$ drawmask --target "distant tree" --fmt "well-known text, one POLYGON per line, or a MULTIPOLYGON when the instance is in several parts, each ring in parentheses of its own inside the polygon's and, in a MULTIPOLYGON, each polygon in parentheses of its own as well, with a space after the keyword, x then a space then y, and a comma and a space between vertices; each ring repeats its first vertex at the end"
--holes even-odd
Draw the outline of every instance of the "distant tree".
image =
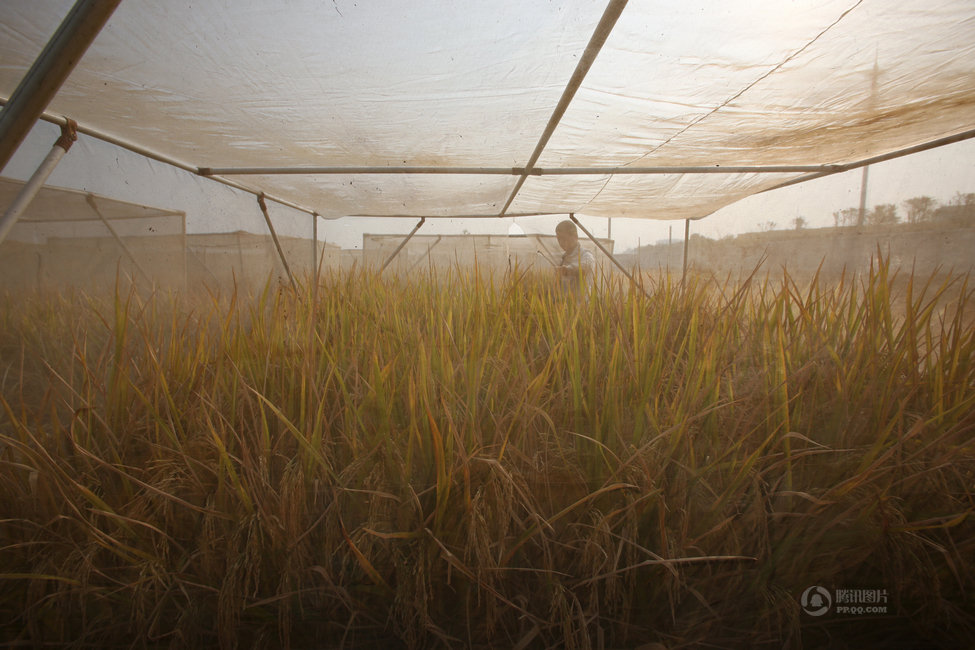
POLYGON ((802 230, 806 226, 807 222, 805 218, 800 215, 792 220, 792 224, 793 224, 796 230, 802 230))
POLYGON ((966 193, 956 192, 956 196, 952 199, 951 204, 964 208, 966 211, 975 209, 975 193, 966 193))
POLYGON ((857 224, 859 212, 858 208, 847 208, 833 213, 834 221, 834 225, 838 226, 851 226, 857 224))
POLYGON ((767 232, 775 229, 777 226, 776 222, 772 220, 768 220, 759 224, 759 227, 762 232, 767 232))
POLYGON ((971 193, 956 192, 954 197, 949 201, 949 204, 954 205, 962 205, 975 203, 975 194, 971 193))
POLYGON ((961 193, 959 192, 951 199, 947 205, 943 205, 934 209, 932 219, 939 222, 945 222, 957 225, 968 225, 975 221, 975 193, 961 193))
POLYGON ((975 193, 958 193, 955 197, 959 200, 962 210, 962 220, 970 224, 975 220, 975 193))
POLYGON ((890 225, 895 224, 899 221, 896 204, 878 204, 867 214, 867 222, 871 225, 890 225))
POLYGON ((933 198, 926 196, 921 196, 909 199, 904 202, 907 212, 907 222, 912 224, 930 220, 938 203, 933 198))

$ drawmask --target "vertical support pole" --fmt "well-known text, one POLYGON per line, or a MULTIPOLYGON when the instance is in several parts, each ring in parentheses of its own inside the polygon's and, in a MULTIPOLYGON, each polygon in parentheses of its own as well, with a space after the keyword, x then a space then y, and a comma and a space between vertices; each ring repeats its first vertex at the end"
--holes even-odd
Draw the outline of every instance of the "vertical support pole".
MULTIPOLYGON (((2 243, 19 218, 33 200, 57 165, 77 139, 76 124, 73 120, 67 120, 61 128, 61 135, 45 158, 0 219, 0 243, 2 243)), ((6 108, 0 114, 2 115, 6 108)))
MULTIPOLYGON (((245 267, 241 237, 241 231, 236 231, 236 239, 238 251, 238 264, 241 281, 250 281, 246 278, 245 271, 245 267)), ((236 275, 231 268, 232 278, 236 278, 236 275)))
POLYGON ((672 234, 673 226, 669 224, 668 231, 668 243, 666 257, 666 270, 669 276, 670 268, 670 263, 673 251, 672 246, 672 234))
POLYGON ((264 193, 261 193, 257 198, 260 207, 267 224, 278 254, 281 261, 287 274, 293 289, 297 292, 297 285, 282 249, 269 215, 265 199, 264 193))
POLYGON ((587 235, 587 236, 600 250, 604 254, 615 264, 646 297, 650 297, 644 288, 639 284, 631 273, 617 260, 613 254, 604 247, 592 234, 592 233, 581 224, 574 214, 570 213, 569 217, 573 223, 587 235))
POLYGON ((188 290, 188 241, 186 227, 186 215, 184 211, 181 218, 182 224, 181 240, 182 246, 183 286, 183 291, 185 294, 188 290))
POLYGON ((688 263, 689 228, 690 219, 685 219, 684 241, 683 252, 683 263, 681 285, 683 285, 686 278, 688 263))
POLYGON ((318 261, 318 213, 312 213, 312 254, 310 272, 309 277, 312 277, 312 305, 317 305, 317 298, 320 267, 318 261))
POLYGON ((121 0, 78 0, 75 4, 15 90, 0 115, 0 171, 5 167, 47 106, 119 4, 121 0))
POLYGON ((318 216, 316 212, 312 216, 312 244, 311 269, 317 280, 318 256, 318 216))
POLYGON ((380 270, 380 274, 384 271, 393 260, 400 252, 425 222, 425 218, 423 216, 413 229, 407 236, 398 246, 386 261, 385 261, 380 270))

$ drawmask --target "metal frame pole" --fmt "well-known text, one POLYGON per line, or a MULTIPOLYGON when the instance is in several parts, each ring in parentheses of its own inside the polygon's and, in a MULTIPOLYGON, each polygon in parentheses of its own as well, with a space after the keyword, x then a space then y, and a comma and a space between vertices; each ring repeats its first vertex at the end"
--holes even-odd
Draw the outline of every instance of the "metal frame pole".
POLYGON ((11 96, 0 115, 0 171, 5 167, 47 106, 119 4, 121 0, 78 0, 68 14, 11 96))
POLYGON ((536 253, 540 255, 554 267, 560 266, 555 262, 550 251, 541 239, 541 235, 537 234, 534 235, 536 243, 536 253))
POLYGON ((380 270, 380 274, 384 271, 410 240, 425 222, 426 217, 422 217, 413 229, 407 236, 398 246, 387 260, 385 261, 380 270))
POLYGON ((207 178, 230 176, 263 175, 490 175, 523 176, 604 175, 652 175, 707 174, 782 173, 834 173, 842 170, 843 165, 837 164, 816 165, 782 164, 778 165, 690 166, 620 166, 604 167, 598 166, 554 168, 550 167, 460 167, 436 166, 375 166, 341 167, 330 166, 238 167, 201 168, 196 173, 207 178))
POLYGON ((852 170, 925 151, 970 139, 975 138, 975 129, 970 129, 963 132, 930 141, 920 144, 864 159, 851 163, 836 165, 837 169, 806 174, 778 184, 763 190, 757 193, 768 192, 835 174, 852 170))
POLYGON ((428 268, 432 269, 432 259, 430 254, 433 248, 442 241, 443 237, 442 235, 438 235, 435 241, 429 245, 425 252, 421 255, 418 258, 408 270, 407 273, 411 272, 422 262, 424 257, 427 257, 428 268))
POLYGON ((318 215, 316 213, 312 215, 312 252, 310 272, 308 276, 312 278, 312 303, 317 305, 317 299, 319 276, 320 268, 318 264, 318 215))
POLYGON ((0 244, 4 241, 17 221, 33 200, 57 165, 71 147, 77 138, 74 122, 69 120, 62 128, 62 133, 48 154, 25 185, 0 219, 0 244))
POLYGON ((312 248, 311 267, 312 273, 317 274, 316 272, 318 259, 318 231, 317 214, 312 214, 312 248))
MULTIPOLYGON (((88 136, 137 154, 146 158, 172 166, 192 174, 201 176, 235 189, 256 196, 262 194, 262 190, 242 184, 221 176, 202 174, 200 168, 178 160, 150 149, 100 131, 82 124, 77 127, 78 133, 88 136)), ((278 196, 264 193, 266 199, 308 214, 316 212, 311 208, 297 204, 278 196)), ((61 125, 65 124, 65 118, 43 113, 40 119, 56 125, 61 125)), ((5 106, 9 104, 9 100, 0 99, 0 106, 5 106)))
POLYGON ((298 288, 280 244, 276 232, 270 219, 264 195, 263 193, 257 196, 258 202, 270 232, 272 239, 285 270, 293 288, 296 292, 298 288))
POLYGON ((189 284, 188 279, 188 241, 186 227, 186 213, 183 211, 181 221, 182 225, 181 240, 182 245, 183 287, 184 292, 188 291, 189 284))
POLYGON ((690 219, 685 219, 684 243, 683 250, 683 260, 681 284, 682 286, 685 280, 688 266, 689 229, 690 219))
POLYGON ((603 246, 594 236, 589 230, 584 227, 574 214, 570 213, 570 220, 575 223, 577 227, 581 229, 596 246, 629 278, 633 285, 640 289, 643 294, 649 298, 650 296, 640 283, 638 283, 632 273, 628 270, 616 259, 614 255, 603 246))
MULTIPOLYGON (((245 269, 245 264, 243 254, 243 250, 241 238, 241 232, 239 229, 236 233, 236 240, 238 252, 238 267, 240 271, 240 276, 242 280, 246 280, 245 269)), ((235 277, 235 271, 231 268, 232 277, 235 277)), ((211 275, 216 277, 211 271, 211 275)))
POLYGON ((96 203, 94 195, 90 193, 86 197, 86 201, 107 228, 109 232, 132 263, 138 272, 148 283, 151 288, 152 280, 139 263, 134 255, 125 243, 99 209, 96 203))
POLYGON ((583 81, 613 29, 628 0, 610 0, 597 26, 559 100, 537 144, 516 184, 498 216, 504 217, 518 194, 549 141, 583 81))

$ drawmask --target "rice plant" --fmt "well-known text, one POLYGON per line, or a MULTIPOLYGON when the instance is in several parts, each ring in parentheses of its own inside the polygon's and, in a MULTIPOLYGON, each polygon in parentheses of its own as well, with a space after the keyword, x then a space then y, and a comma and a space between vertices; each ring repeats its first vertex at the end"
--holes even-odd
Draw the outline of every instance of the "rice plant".
POLYGON ((2 411, 0 418, 0 635, 11 644, 87 647, 505 647, 628 648, 644 644, 795 647, 898 644, 956 647, 975 643, 975 519, 975 337, 967 277, 899 277, 880 259, 865 277, 800 282, 787 274, 722 281, 642 276, 642 288, 608 277, 587 301, 566 300, 542 277, 516 269, 502 276, 460 270, 405 280, 360 269, 306 280, 298 293, 269 285, 259 294, 147 295, 121 290, 107 299, 78 295, 7 296, 0 320, 2 411), (813 584, 835 589, 884 589, 887 614, 809 616, 799 596, 813 584))

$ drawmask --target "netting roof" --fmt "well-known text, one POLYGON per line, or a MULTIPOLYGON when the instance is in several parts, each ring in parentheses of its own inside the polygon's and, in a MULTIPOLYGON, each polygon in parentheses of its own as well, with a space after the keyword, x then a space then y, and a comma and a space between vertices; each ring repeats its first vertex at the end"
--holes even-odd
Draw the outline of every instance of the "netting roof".
MULTIPOLYGON (((143 236, 179 235, 185 232, 185 216, 183 212, 164 208, 158 208, 121 201, 87 192, 60 187, 44 186, 39 190, 11 230, 9 239, 27 242, 40 243, 52 237, 70 237, 143 236)), ((24 187, 24 182, 0 176, 0 206, 11 206, 24 187)))
MULTIPOLYGON (((46 186, 40 189, 18 221, 25 222, 51 222, 111 220, 132 219, 145 220, 157 217, 182 216, 181 212, 163 208, 157 208, 111 199, 72 189, 46 186)), ((23 188, 23 182, 8 178, 0 177, 0 205, 10 205, 23 188)))
MULTIPOLYGON (((595 216, 674 219, 700 217, 746 196, 820 170, 816 166, 845 165, 967 132, 975 126, 975 5, 969 0, 820 0, 777 2, 750 0, 632 0, 607 4, 593 1, 429 0, 425 2, 322 0, 204 2, 124 0, 49 106, 48 113, 69 116, 83 126, 226 178, 248 171, 241 182, 306 206, 322 215, 475 216, 572 212, 595 216)), ((0 4, 0 94, 8 98, 73 3, 67 0, 12 0, 0 4)))

